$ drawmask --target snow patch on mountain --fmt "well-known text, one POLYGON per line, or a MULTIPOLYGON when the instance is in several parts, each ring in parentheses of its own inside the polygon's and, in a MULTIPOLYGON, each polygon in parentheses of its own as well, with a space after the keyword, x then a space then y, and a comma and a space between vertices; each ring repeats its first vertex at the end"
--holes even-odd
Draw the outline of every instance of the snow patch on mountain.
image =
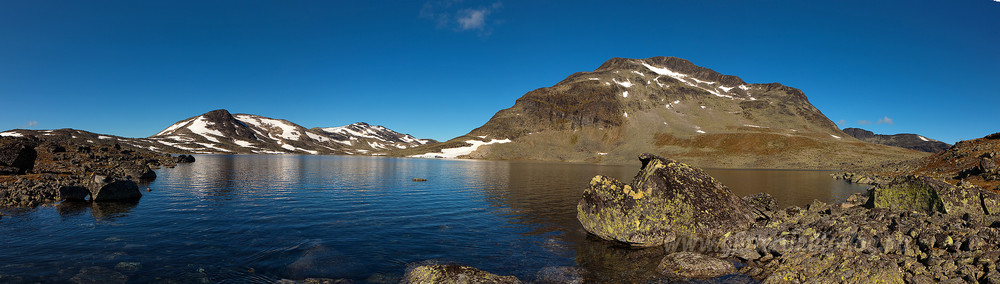
POLYGON ((298 129, 295 126, 280 120, 273 119, 257 116, 240 114, 233 117, 244 123, 253 125, 257 127, 269 130, 274 129, 280 129, 282 133, 277 133, 277 137, 271 135, 272 131, 268 131, 268 136, 272 138, 280 138, 288 140, 299 140, 302 135, 298 129))
POLYGON ((504 139, 502 140, 494 139, 487 142, 475 140, 470 140, 464 141, 468 144, 472 144, 469 146, 442 149, 440 153, 428 153, 417 155, 412 155, 408 157, 421 158, 444 158, 453 159, 459 156, 468 155, 475 151, 481 146, 486 145, 508 143, 512 141, 509 139, 504 139))
POLYGON ((616 79, 612 79, 613 82, 626 88, 633 86, 633 83, 629 81, 631 80, 626 79, 624 82, 620 82, 616 79))

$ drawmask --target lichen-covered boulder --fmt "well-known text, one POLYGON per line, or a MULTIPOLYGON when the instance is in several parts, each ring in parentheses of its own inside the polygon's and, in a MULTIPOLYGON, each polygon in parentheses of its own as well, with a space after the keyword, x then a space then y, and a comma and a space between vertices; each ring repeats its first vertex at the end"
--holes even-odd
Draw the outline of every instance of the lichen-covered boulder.
POLYGON ((1000 213, 996 206, 999 199, 996 193, 983 190, 977 187, 958 187, 939 180, 923 176, 903 176, 895 179, 889 184, 872 188, 869 195, 869 206, 875 208, 885 208, 908 211, 915 211, 928 213, 939 212, 947 214, 963 215, 967 213, 971 215, 987 215, 1000 213))
POLYGON ((415 267, 407 271, 401 283, 416 284, 447 283, 468 283, 473 284, 484 283, 522 283, 519 279, 513 276, 502 276, 486 272, 472 267, 452 264, 430 264, 415 267))
POLYGON ((630 184, 621 183, 615 179, 599 176, 593 178, 578 205, 578 218, 585 230, 603 239, 621 242, 640 247, 656 246, 682 238, 713 238, 749 228, 756 216, 748 204, 702 170, 679 162, 649 154, 643 154, 639 156, 643 167, 630 184))
POLYGON ((734 264, 728 261, 693 252, 675 252, 664 257, 658 267, 658 270, 662 273, 669 276, 681 278, 712 278, 731 274, 736 272, 736 268, 734 264))

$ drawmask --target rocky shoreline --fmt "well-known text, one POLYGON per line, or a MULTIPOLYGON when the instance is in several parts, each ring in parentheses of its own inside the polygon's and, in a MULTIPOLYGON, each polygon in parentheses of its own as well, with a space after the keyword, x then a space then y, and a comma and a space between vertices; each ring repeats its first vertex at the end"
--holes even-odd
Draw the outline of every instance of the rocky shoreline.
POLYGON ((194 162, 194 157, 185 155, 173 156, 144 149, 100 140, 83 140, 65 135, 53 135, 49 136, 0 137, 0 208, 29 208, 65 200, 102 202, 107 201, 134 201, 141 197, 139 186, 154 179, 156 175, 153 170, 162 167, 173 167, 180 163, 194 162))
MULTIPOLYGON (((774 198, 764 193, 738 198, 725 187, 699 169, 673 160, 645 154, 639 157, 644 165, 632 182, 626 185, 614 179, 598 176, 591 181, 578 206, 578 217, 583 227, 592 235, 609 241, 606 246, 621 244, 636 247, 629 254, 663 255, 661 261, 653 268, 637 263, 630 270, 656 269, 660 276, 642 282, 696 282, 701 281, 735 283, 879 283, 1000 283, 1000 194, 971 185, 957 186, 927 176, 900 176, 873 187, 865 194, 854 194, 845 203, 831 204, 815 201, 804 207, 776 208, 774 198)), ((491 274, 458 265, 448 267, 436 266, 410 270, 403 283, 428 283, 461 277, 471 283, 522 283, 519 279, 491 274)), ((581 283, 584 278, 561 278, 569 282, 581 283)), ((863 179, 849 175, 841 177, 863 179)))
POLYGON ((940 179, 950 184, 962 186, 976 186, 989 190, 1000 193, 1000 133, 995 133, 981 138, 959 142, 945 150, 924 158, 880 165, 867 167, 856 167, 847 169, 843 172, 834 175, 835 178, 854 183, 875 185, 887 183, 896 177, 908 175, 916 175, 927 176, 940 179))

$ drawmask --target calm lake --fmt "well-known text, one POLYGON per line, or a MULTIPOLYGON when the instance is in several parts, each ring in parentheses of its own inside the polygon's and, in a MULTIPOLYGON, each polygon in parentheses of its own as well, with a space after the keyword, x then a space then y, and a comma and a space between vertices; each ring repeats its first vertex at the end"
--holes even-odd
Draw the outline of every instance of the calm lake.
MULTIPOLYGON (((200 282, 215 283, 273 282, 280 279, 302 279, 310 277, 345 278, 356 282, 397 283, 408 265, 429 260, 464 264, 502 275, 513 275, 530 282, 542 268, 564 266, 582 267, 589 282, 652 281, 658 276, 652 271, 664 253, 659 249, 631 250, 589 238, 576 221, 576 205, 592 176, 600 174, 628 181, 638 172, 639 162, 629 166, 527 162, 504 162, 333 156, 248 156, 202 155, 194 163, 157 171, 158 179, 142 186, 144 197, 135 205, 58 204, 22 212, 6 211, 0 222, 0 282, 61 282, 79 280, 178 283, 200 282), (413 182, 411 178, 427 178, 427 182, 413 182)), ((827 171, 707 170, 740 196, 766 191, 777 198, 781 206, 805 205, 815 199, 828 202, 841 200, 866 188, 834 180, 827 171)))

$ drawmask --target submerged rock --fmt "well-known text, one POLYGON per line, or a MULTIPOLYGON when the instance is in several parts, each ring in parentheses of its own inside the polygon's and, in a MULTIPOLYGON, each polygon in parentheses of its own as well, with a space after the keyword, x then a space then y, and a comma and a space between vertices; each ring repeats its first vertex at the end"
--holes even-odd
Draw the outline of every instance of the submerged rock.
POLYGON ((414 267, 405 274, 401 283, 417 284, 444 283, 522 283, 519 279, 513 276, 501 276, 483 271, 472 267, 452 264, 433 264, 414 267))
POLYGON ((658 270, 665 275, 682 278, 711 278, 731 274, 736 272, 736 268, 731 262, 719 259, 702 254, 693 252, 675 252, 664 257, 658 267, 658 270))
POLYGON ((887 185, 874 187, 870 191, 869 206, 875 208, 881 208, 928 213, 941 212, 939 213, 961 215, 965 214, 976 215, 986 215, 997 214, 998 209, 997 205, 1000 198, 997 194, 974 187, 958 187, 926 176, 902 176, 895 179, 887 185))
POLYGON ((81 269, 78 274, 69 279, 71 283, 81 283, 79 284, 88 283, 126 283, 127 277, 121 273, 107 268, 95 266, 81 269))
POLYGON ((615 179, 602 176, 593 177, 578 206, 578 218, 585 230, 604 239, 621 242, 640 247, 657 246, 681 238, 709 238, 721 236, 734 231, 745 230, 751 226, 756 215, 748 204, 702 170, 679 162, 649 154, 639 155, 643 167, 630 184, 623 184, 615 179))
POLYGON ((564 266, 557 267, 555 266, 549 266, 541 269, 536 275, 536 279, 535 283, 550 283, 575 284, 584 283, 583 273, 584 269, 578 267, 564 266))

